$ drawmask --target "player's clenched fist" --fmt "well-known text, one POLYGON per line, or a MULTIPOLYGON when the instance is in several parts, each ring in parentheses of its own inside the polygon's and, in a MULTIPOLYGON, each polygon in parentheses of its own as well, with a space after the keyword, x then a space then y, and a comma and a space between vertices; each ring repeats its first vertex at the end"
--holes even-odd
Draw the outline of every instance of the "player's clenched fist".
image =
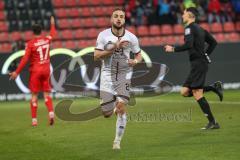
POLYGON ((169 45, 165 45, 167 46, 164 46, 165 52, 174 52, 174 47, 169 45))
POLYGON ((17 78, 18 74, 15 72, 11 72, 10 74, 9 72, 10 80, 13 80, 17 78))

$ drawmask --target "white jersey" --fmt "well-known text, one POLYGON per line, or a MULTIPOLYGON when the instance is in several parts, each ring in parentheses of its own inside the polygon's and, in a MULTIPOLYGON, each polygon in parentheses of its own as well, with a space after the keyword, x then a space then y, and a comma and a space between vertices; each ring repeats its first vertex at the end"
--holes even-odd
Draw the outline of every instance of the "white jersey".
POLYGON ((125 72, 129 71, 130 68, 128 64, 128 60, 130 57, 130 53, 131 53, 135 54, 140 53, 140 49, 138 40, 136 36, 127 30, 124 30, 124 32, 122 36, 118 36, 114 35, 111 29, 112 28, 109 28, 99 33, 96 44, 96 48, 94 49, 101 50, 105 50, 110 44, 115 43, 120 39, 120 41, 127 41, 131 43, 125 48, 123 49, 116 49, 112 55, 103 59, 102 60, 101 73, 105 72, 105 75, 111 74, 110 75, 118 73, 125 72))

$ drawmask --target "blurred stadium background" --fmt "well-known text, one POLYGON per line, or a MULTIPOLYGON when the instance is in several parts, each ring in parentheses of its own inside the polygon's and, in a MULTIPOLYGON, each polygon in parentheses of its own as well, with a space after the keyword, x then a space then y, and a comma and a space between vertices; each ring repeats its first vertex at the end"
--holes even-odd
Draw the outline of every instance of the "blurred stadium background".
MULTIPOLYGON (((238 160, 240 156, 239 149, 239 132, 240 76, 239 72, 240 60, 240 0, 102 0, 0 0, 0 116, 0 159, 13 160, 33 160, 77 159, 96 160, 116 159, 137 160, 157 160, 161 159, 176 160, 190 160, 194 159, 199 160, 211 159, 224 160, 238 160), (61 48, 70 49, 77 53, 80 50, 95 46, 97 34, 110 26, 110 16, 114 8, 123 6, 126 10, 126 28, 138 36, 143 50, 147 53, 151 61, 167 65, 170 70, 164 78, 175 86, 174 91, 178 90, 189 71, 188 54, 176 54, 166 55, 160 46, 166 44, 182 44, 184 29, 181 23, 181 13, 185 8, 190 6, 197 7, 201 17, 199 21, 200 25, 213 34, 219 43, 211 57, 213 61, 211 65, 207 79, 207 84, 219 80, 224 81, 225 94, 224 100, 221 104, 213 93, 206 95, 222 129, 211 132, 203 132, 198 129, 207 122, 196 104, 192 99, 183 98, 178 94, 172 93, 162 96, 143 98, 137 98, 137 106, 129 108, 129 114, 136 115, 140 114, 137 119, 129 121, 120 152, 114 152, 111 148, 115 130, 115 117, 106 120, 102 117, 86 122, 68 122, 57 119, 54 128, 47 126, 46 112, 43 101, 39 99, 39 126, 35 128, 30 127, 30 111, 28 101, 13 101, 16 100, 28 100, 29 96, 27 91, 14 81, 9 81, 9 77, 3 67, 14 53, 24 49, 25 42, 32 38, 31 27, 33 23, 41 23, 44 28, 43 34, 47 34, 49 29, 49 17, 54 14, 57 25, 57 34, 52 45, 52 49, 61 48), (170 115, 169 119, 165 117, 161 119, 152 121, 141 116, 141 112, 147 115, 157 114, 170 115), (174 119, 174 115, 181 115, 188 114, 188 121, 174 119)), ((71 110, 74 114, 92 109, 89 105, 96 106, 100 103, 98 99, 75 99, 71 110)), ((50 58, 53 67, 68 59, 73 58, 66 55, 56 55, 50 58)), ((23 83, 27 87, 28 71, 26 67, 20 76, 23 83)), ((91 52, 82 57, 86 64, 90 64, 93 60, 91 52)), ((79 82, 82 75, 73 76, 73 81, 79 82)), ((60 83, 61 75, 54 75, 56 79, 55 83, 60 83)), ((54 99, 54 104, 58 103, 60 99, 54 99)), ((17 57, 16 64, 21 59, 17 57)), ((63 98, 64 94, 58 96, 63 98)))

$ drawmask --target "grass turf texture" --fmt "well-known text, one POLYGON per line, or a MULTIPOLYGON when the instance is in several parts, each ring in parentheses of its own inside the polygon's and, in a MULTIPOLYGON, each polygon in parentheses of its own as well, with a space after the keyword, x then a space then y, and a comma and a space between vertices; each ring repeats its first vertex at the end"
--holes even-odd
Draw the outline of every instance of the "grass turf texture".
MULTIPOLYGON (((149 114, 152 113, 159 113, 163 115, 183 114, 190 115, 190 119, 185 120, 161 118, 161 119, 146 121, 148 119, 133 119, 128 122, 126 131, 121 144, 122 149, 119 151, 112 150, 112 144, 115 134, 115 128, 116 116, 106 120, 102 117, 86 122, 68 122, 57 119, 55 126, 51 127, 47 125, 47 112, 45 107, 43 101, 39 101, 39 107, 38 114, 39 126, 35 128, 30 127, 30 114, 29 103, 25 101, 17 102, 0 102, 0 159, 3 160, 47 160, 84 160, 114 160, 151 160, 165 159, 170 160, 222 160, 226 159, 231 160, 238 160, 240 156, 240 139, 239 135, 240 131, 240 98, 239 100, 240 91, 226 91, 223 103, 219 102, 216 96, 212 94, 206 94, 207 99, 209 100, 214 114, 222 128, 219 130, 203 131, 199 129, 207 123, 206 118, 202 114, 198 105, 194 102, 192 98, 183 98, 178 94, 172 94, 149 98, 138 98, 136 106, 129 108, 129 115, 136 115, 139 113, 149 114), (191 110, 191 115, 188 111, 191 110)), ((71 111, 75 113, 83 111, 98 104, 98 100, 80 99, 74 101, 71 111)), ((53 101, 56 104, 58 100, 53 101)))

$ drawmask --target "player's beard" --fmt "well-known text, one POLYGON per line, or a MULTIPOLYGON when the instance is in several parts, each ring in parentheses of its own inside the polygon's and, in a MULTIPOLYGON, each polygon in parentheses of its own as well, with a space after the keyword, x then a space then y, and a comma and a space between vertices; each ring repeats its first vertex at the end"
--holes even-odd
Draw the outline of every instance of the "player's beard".
POLYGON ((125 26, 123 25, 118 26, 114 24, 111 26, 115 29, 119 30, 123 28, 125 26))

